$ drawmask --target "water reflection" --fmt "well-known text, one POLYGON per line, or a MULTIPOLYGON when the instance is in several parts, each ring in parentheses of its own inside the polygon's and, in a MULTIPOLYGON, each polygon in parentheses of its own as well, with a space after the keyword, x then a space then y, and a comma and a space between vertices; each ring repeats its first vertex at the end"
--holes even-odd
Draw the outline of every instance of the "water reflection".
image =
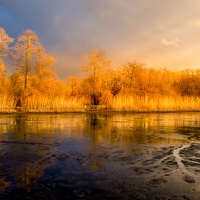
POLYGON ((26 114, 0 115, 0 191, 11 186, 22 187, 29 185, 41 177, 45 176, 45 169, 55 166, 60 163, 59 158, 68 158, 69 152, 79 151, 89 155, 88 160, 84 156, 76 158, 82 166, 96 171, 105 170, 107 158, 113 152, 113 148, 119 148, 118 152, 122 151, 126 156, 130 155, 134 152, 140 152, 148 146, 157 147, 165 147, 185 144, 192 141, 200 141, 199 131, 200 121, 200 113, 179 113, 175 114, 171 113, 159 114, 119 114, 108 113, 104 114, 26 114))
POLYGON ((185 114, 123 114, 125 115, 119 114, 107 114, 105 115, 86 115, 86 119, 84 129, 88 136, 91 137, 94 145, 107 141, 109 141, 111 144, 116 143, 120 143, 124 145, 124 146, 132 144, 147 144, 156 145, 158 144, 167 145, 171 143, 176 143, 180 141, 185 139, 184 134, 180 131, 183 130, 187 127, 191 130, 195 128, 200 125, 200 122, 198 118, 200 114, 193 114, 189 115, 185 114))
MULTIPOLYGON (((184 114, 185 113, 179 114, 111 114, 59 114, 55 115, 51 114, 34 114, 0 115, 0 135, 2 140, 8 139, 29 141, 29 139, 33 140, 34 139, 33 135, 37 135, 37 140, 40 135, 47 134, 53 134, 57 133, 61 138, 63 134, 66 135, 71 135, 75 136, 82 135, 87 135, 94 139, 92 140, 97 143, 105 139, 112 141, 119 140, 128 142, 128 140, 133 141, 131 137, 127 135, 137 137, 141 132, 148 137, 147 134, 153 134, 158 133, 163 134, 176 132, 176 129, 187 129, 196 128, 200 126, 200 122, 199 118, 200 114, 196 113, 184 114)), ((137 139, 134 141, 137 142, 137 139)))

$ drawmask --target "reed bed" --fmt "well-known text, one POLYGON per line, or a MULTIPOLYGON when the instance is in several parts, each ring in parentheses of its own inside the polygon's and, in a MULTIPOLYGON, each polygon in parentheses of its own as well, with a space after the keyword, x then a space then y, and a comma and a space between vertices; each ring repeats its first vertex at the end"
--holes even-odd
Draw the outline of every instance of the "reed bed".
POLYGON ((0 98, 0 112, 7 113, 16 112, 15 108, 16 102, 14 96, 5 95, 1 95, 0 98))
POLYGON ((198 97, 182 97, 178 96, 174 97, 149 97, 147 96, 142 98, 135 96, 136 97, 130 96, 118 96, 113 99, 112 108, 115 111, 126 111, 126 112, 130 111, 137 112, 166 112, 187 111, 200 111, 200 98, 198 97))
POLYGON ((29 112, 80 112, 84 111, 84 105, 85 99, 83 98, 74 98, 56 97, 49 97, 43 96, 38 98, 37 96, 33 96, 27 100, 25 110, 29 112))
POLYGON ((111 103, 108 105, 97 105, 99 106, 86 105, 87 100, 83 97, 76 97, 70 98, 62 97, 58 97, 40 96, 34 95, 26 99, 24 106, 16 107, 16 100, 13 96, 5 95, 0 97, 0 113, 9 113, 22 111, 23 112, 76 112, 99 111, 104 111, 127 112, 167 112, 190 111, 200 111, 200 97, 189 97, 185 96, 185 97, 176 96, 172 97, 173 96, 165 97, 161 96, 157 97, 152 97, 144 96, 146 97, 130 96, 120 95, 112 99, 111 103))

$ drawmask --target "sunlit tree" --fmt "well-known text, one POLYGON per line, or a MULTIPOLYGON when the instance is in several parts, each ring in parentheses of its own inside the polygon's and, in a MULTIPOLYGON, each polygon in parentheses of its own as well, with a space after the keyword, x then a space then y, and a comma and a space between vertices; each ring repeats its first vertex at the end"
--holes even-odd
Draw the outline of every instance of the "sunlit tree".
POLYGON ((40 81, 45 79, 55 77, 55 71, 54 67, 56 60, 53 56, 45 53, 41 53, 35 63, 34 70, 34 74, 38 77, 40 81))
POLYGON ((0 27, 0 78, 3 74, 4 76, 6 71, 5 62, 5 58, 9 57, 9 46, 13 41, 14 39, 8 36, 4 29, 0 27))
POLYGON ((200 94, 200 74, 199 70, 191 70, 187 69, 187 70, 182 71, 179 76, 179 78, 175 83, 175 88, 179 95, 180 94, 182 96, 199 96, 200 94))
POLYGON ((14 71, 10 77, 10 81, 12 86, 12 90, 11 91, 15 98, 16 104, 16 106, 21 106, 24 102, 24 98, 22 94, 23 94, 24 86, 24 80, 23 76, 20 72, 16 70, 17 71, 14 71))
POLYGON ((8 36, 4 29, 0 27, 0 58, 8 56, 9 49, 9 45, 13 42, 14 39, 8 36))
POLYGON ((44 54, 44 48, 40 42, 39 43, 39 39, 35 32, 31 30, 25 30, 21 36, 20 35, 16 44, 13 48, 14 51, 13 58, 15 62, 15 65, 24 77, 24 86, 25 90, 27 88, 27 84, 28 76, 29 75, 33 72, 33 69, 36 64, 36 63, 40 58, 40 56, 43 52, 44 54))
POLYGON ((106 74, 105 75, 105 79, 107 80, 106 83, 107 83, 106 85, 106 89, 108 89, 113 96, 116 96, 121 90, 123 86, 122 80, 123 78, 121 71, 122 72, 121 68, 117 69, 112 69, 108 70, 106 74))
POLYGON ((83 71, 87 73, 88 75, 88 82, 90 86, 90 91, 88 91, 90 94, 91 100, 91 104, 96 105, 100 104, 99 103, 99 98, 100 98, 102 94, 103 86, 104 85, 106 80, 105 81, 104 73, 110 68, 111 64, 111 62, 107 57, 105 52, 100 50, 94 50, 91 55, 85 55, 84 58, 87 62, 87 65, 83 67, 83 71))
POLYGON ((67 85, 69 89, 69 94, 71 97, 76 96, 78 96, 82 94, 81 89, 81 85, 83 80, 84 79, 73 76, 69 76, 67 80, 67 85))
POLYGON ((152 97, 156 95, 158 96, 161 95, 169 95, 171 88, 172 84, 171 75, 168 71, 151 68, 146 67, 142 64, 134 62, 128 62, 127 64, 123 66, 122 71, 123 69, 122 75, 123 73, 123 91, 127 94, 136 95, 142 98, 147 96, 152 97))
POLYGON ((3 59, 0 59, 0 77, 4 76, 6 72, 5 64, 4 63, 3 59))
POLYGON ((129 94, 133 94, 135 89, 136 89, 136 83, 138 80, 139 76, 141 76, 144 68, 144 65, 140 63, 134 62, 129 62, 124 65, 123 64, 122 71, 123 79, 124 91, 128 93, 129 94))

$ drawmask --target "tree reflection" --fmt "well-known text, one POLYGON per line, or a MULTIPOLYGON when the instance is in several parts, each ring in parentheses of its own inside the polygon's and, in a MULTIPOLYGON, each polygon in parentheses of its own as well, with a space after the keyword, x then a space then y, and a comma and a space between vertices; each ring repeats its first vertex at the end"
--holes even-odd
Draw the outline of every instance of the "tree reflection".
POLYGON ((92 154, 88 159, 84 160, 84 166, 96 171, 103 170, 106 168, 107 157, 102 156, 105 152, 107 155, 112 154, 112 148, 119 147, 130 154, 143 150, 145 146, 167 146, 181 144, 186 140, 195 139, 199 139, 196 129, 200 124, 200 114, 194 113, 189 115, 185 113, 175 114, 170 113, 160 114, 132 114, 106 113, 98 113, 94 114, 30 114, 0 115, 0 160, 1 164, 0 169, 0 190, 7 188, 14 184, 18 187, 22 187, 30 184, 44 176, 44 170, 55 165, 56 165, 55 158, 51 155, 57 155, 61 151, 77 151, 80 145, 81 150, 87 152, 84 154, 92 154), (76 141, 75 146, 65 146, 66 141, 71 142, 76 141), (8 181, 7 176, 12 176, 13 182, 8 181))
POLYGON ((86 115, 85 126, 85 132, 92 140, 92 145, 95 150, 97 145, 105 142, 109 142, 110 144, 119 143, 123 146, 132 146, 140 144, 149 145, 162 145, 166 146, 166 145, 179 143, 183 135, 181 132, 185 126, 193 126, 194 121, 198 120, 199 115, 191 115, 193 119, 189 122, 187 118, 187 114, 178 114, 168 113, 164 114, 100 114, 86 115), (176 131, 178 127, 181 131, 176 131))
POLYGON ((16 185, 19 187, 20 187, 28 185, 33 182, 39 178, 43 176, 44 172, 42 171, 44 171, 44 167, 40 166, 36 168, 36 169, 30 166, 26 166, 21 172, 22 173, 18 173, 16 176, 17 181, 16 185))
POLYGON ((97 171, 104 170, 106 165, 104 160, 100 159, 99 156, 99 155, 101 152, 98 147, 98 143, 102 141, 103 136, 101 136, 105 133, 103 131, 104 126, 105 128, 108 129, 108 126, 105 126, 104 125, 109 123, 105 123, 108 122, 107 117, 109 116, 105 115, 100 115, 96 114, 94 115, 86 115, 85 128, 84 126, 85 130, 84 132, 91 137, 92 141, 91 147, 92 155, 92 161, 91 161, 84 163, 84 166, 89 166, 92 170, 97 171))

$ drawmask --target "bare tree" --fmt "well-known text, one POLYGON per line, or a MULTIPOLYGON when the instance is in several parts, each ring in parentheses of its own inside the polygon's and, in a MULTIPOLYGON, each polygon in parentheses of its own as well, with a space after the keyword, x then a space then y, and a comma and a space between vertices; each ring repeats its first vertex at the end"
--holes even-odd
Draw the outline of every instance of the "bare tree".
POLYGON ((0 27, 0 76, 4 75, 6 71, 5 62, 5 58, 9 56, 9 46, 13 41, 14 39, 8 36, 4 29, 0 27))
POLYGON ((24 77, 24 89, 28 88, 27 87, 28 74, 29 75, 30 75, 36 63, 39 59, 41 54, 44 52, 44 48, 42 45, 39 41, 39 39, 35 32, 31 30, 25 30, 21 36, 20 35, 16 44, 13 48, 14 51, 13 58, 15 62, 15 67, 16 65, 17 70, 19 70, 24 77))

